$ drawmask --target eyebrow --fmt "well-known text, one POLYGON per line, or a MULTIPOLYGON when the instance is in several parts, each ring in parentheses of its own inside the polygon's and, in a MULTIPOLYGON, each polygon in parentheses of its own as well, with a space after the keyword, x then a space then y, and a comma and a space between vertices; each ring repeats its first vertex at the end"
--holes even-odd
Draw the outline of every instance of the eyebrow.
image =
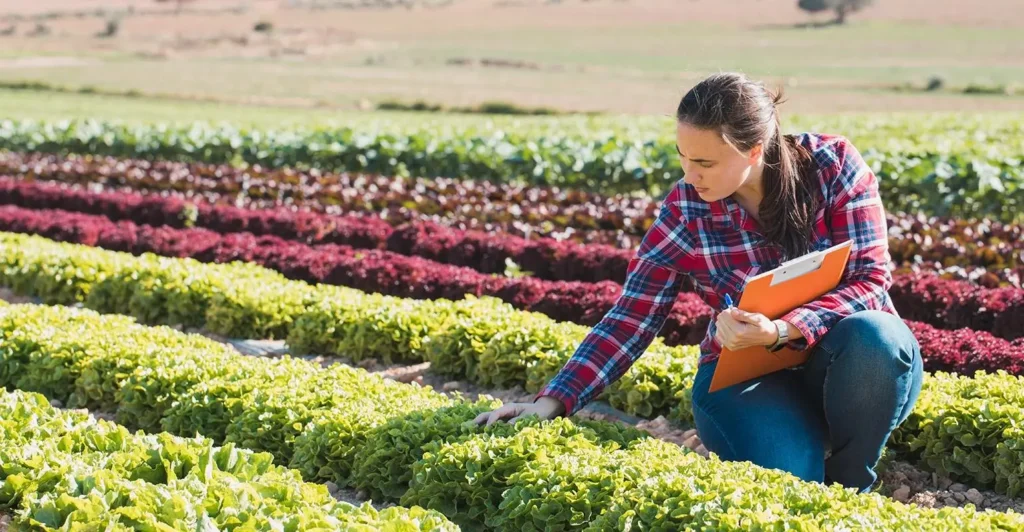
MULTIPOLYGON (((705 159, 691 159, 691 161, 699 163, 708 162, 713 162, 713 161, 705 159)), ((680 156, 684 156, 679 148, 678 144, 676 144, 677 152, 680 156)))

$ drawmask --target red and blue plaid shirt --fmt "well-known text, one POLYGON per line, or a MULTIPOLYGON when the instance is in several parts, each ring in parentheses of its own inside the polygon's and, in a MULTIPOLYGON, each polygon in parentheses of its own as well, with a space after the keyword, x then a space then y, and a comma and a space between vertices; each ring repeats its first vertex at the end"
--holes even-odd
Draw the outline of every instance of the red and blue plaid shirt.
MULTIPOLYGON (((725 293, 737 301, 747 278, 777 267, 783 259, 782 249, 766 241, 756 220, 730 198, 709 203, 700 198, 693 187, 680 180, 662 203, 658 217, 645 236, 628 267, 622 293, 613 308, 590 331, 565 366, 535 397, 548 395, 565 403, 565 416, 572 415, 621 377, 649 346, 662 327, 680 289, 683 276, 692 276, 697 294, 717 312, 724 308, 725 293)), ((813 346, 838 320, 860 310, 877 309, 898 315, 887 292, 892 283, 886 221, 875 175, 854 146, 842 136, 804 133, 797 139, 812 152, 820 180, 819 208, 814 226, 812 249, 820 250, 848 240, 853 241, 849 263, 839 287, 819 298, 780 317, 800 330, 804 337, 790 341, 788 346, 802 350, 813 346)), ((700 348, 700 364, 714 361, 720 352, 713 315, 700 348)))

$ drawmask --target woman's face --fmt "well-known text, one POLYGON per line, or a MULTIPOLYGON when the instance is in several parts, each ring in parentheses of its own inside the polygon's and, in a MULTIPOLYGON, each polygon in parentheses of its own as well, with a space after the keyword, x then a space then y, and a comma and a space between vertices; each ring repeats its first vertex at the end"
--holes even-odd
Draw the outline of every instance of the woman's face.
POLYGON ((681 166, 684 172, 684 182, 695 187, 701 198, 709 203, 728 197, 745 185, 750 184, 749 180, 761 156, 761 144, 746 152, 741 152, 725 141, 717 131, 700 129, 683 122, 677 122, 677 149, 679 153, 681 166))

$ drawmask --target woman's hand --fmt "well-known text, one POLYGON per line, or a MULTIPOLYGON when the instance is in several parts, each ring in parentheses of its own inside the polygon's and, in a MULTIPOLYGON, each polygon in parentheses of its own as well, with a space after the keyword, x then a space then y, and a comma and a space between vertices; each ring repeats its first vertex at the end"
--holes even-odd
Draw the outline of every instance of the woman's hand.
POLYGON ((768 346, 774 344, 778 337, 779 332, 773 321, 762 314, 744 311, 735 307, 731 307, 718 314, 716 321, 716 332, 715 337, 719 344, 733 351, 752 346, 768 346))
POLYGON ((523 417, 535 414, 542 419, 549 420, 561 415, 565 409, 565 405, 560 401, 550 396, 541 396, 531 403, 507 403, 492 411, 480 413, 473 421, 478 425, 486 421, 486 426, 490 426, 499 419, 512 418, 507 421, 511 423, 523 417))

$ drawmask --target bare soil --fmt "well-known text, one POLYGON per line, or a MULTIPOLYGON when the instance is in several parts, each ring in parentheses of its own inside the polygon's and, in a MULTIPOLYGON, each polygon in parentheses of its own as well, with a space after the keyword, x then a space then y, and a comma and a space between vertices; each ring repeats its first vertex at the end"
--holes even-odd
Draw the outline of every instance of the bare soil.
MULTIPOLYGON (((431 31, 432 23, 445 22, 451 28, 506 28, 511 25, 536 26, 538 10, 542 10, 544 27, 599 27, 609 24, 643 24, 673 19, 689 22, 708 22, 744 25, 795 24, 813 20, 790 0, 689 0, 685 2, 674 0, 602 0, 592 1, 570 0, 554 3, 544 0, 456 0, 443 8, 419 7, 411 9, 318 10, 290 9, 286 0, 255 0, 247 3, 239 0, 194 0, 184 4, 185 12, 215 11, 248 5, 251 13, 287 13, 295 19, 327 26, 339 20, 349 20, 368 30, 387 34, 431 31)), ((851 20, 881 20, 970 25, 989 27, 1023 27, 1024 20, 1020 17, 1022 6, 1018 0, 989 0, 982 9, 957 0, 902 0, 881 2, 851 16, 851 20)), ((68 13, 100 9, 123 10, 133 6, 140 12, 162 10, 167 18, 175 15, 175 3, 132 0, 7 0, 0 10, 0 15, 15 14, 68 13)), ((828 19, 823 14, 818 20, 828 19)))

